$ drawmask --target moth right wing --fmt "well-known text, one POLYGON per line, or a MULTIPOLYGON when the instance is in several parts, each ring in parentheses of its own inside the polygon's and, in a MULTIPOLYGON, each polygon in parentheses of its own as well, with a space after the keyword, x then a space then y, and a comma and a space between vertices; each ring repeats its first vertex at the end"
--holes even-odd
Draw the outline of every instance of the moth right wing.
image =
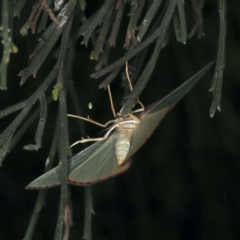
POLYGON ((191 89, 201 78, 213 64, 214 62, 213 60, 193 76, 177 88, 166 96, 166 97, 152 104, 145 110, 145 114, 150 114, 158 111, 163 109, 167 107, 174 107, 179 100, 188 92, 191 90, 191 89))
POLYGON ((129 152, 127 158, 134 154, 145 142, 151 135, 155 129, 161 121, 167 114, 187 92, 191 90, 191 89, 200 79, 212 65, 215 62, 211 62, 180 86, 170 93, 164 98, 154 103, 147 107, 147 109, 138 115, 135 115, 140 118, 140 123, 134 131, 132 136, 131 147, 129 152))

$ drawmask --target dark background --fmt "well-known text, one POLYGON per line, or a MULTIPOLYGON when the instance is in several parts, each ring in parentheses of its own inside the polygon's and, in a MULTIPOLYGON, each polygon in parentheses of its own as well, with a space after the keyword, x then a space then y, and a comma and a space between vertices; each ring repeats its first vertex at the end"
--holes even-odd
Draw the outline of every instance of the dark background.
MULTIPOLYGON (((211 69, 162 122, 148 141, 133 157, 133 163, 129 171, 115 178, 93 186, 94 209, 96 213, 93 217, 92 230, 94 240, 153 239, 173 240, 184 239, 240 239, 240 175, 240 115, 239 111, 240 51, 240 31, 239 1, 227 1, 227 17, 228 21, 225 69, 222 96, 221 113, 217 112, 212 120, 209 116, 212 94, 208 92, 211 86, 214 68, 211 69)), ((22 150, 23 146, 34 141, 37 120, 5 160, 0 170, 0 239, 23 239, 34 206, 38 191, 28 191, 24 189, 27 184, 42 173, 50 145, 57 114, 58 103, 54 102, 48 109, 48 122, 43 138, 43 147, 37 152, 29 152, 22 150)), ((206 1, 203 11, 205 36, 200 40, 195 36, 184 45, 177 42, 173 30, 169 44, 162 51, 155 70, 148 85, 140 97, 141 101, 146 105, 160 99, 180 85, 217 56, 219 25, 219 19, 217 1, 206 1)), ((21 18, 14 18, 14 43, 19 47, 19 53, 11 56, 8 75, 9 77, 8 90, 0 93, 0 108, 4 109, 29 97, 37 88, 51 67, 51 63, 40 71, 36 79, 30 78, 23 87, 19 86, 18 72, 27 66, 28 58, 37 42, 38 35, 29 34, 23 38, 18 31, 27 19, 31 10, 31 4, 22 11, 21 18)), ((104 123, 112 118, 107 92, 97 88, 102 79, 92 79, 88 76, 94 72, 95 63, 89 59, 91 44, 86 48, 79 43, 74 68, 74 80, 78 89, 79 99, 84 116, 90 115, 94 120, 104 123), (93 105, 93 110, 87 109, 90 101, 93 105)), ((60 187, 48 190, 44 208, 41 213, 33 239, 53 239, 58 211, 60 187)), ((70 186, 73 209, 73 223, 70 240, 81 239, 83 231, 84 191, 83 187, 70 186)), ((127 16, 115 51, 108 63, 115 61, 123 52, 123 45, 128 17, 127 16)), ((119 76, 112 86, 113 96, 116 109, 120 109, 122 93, 119 76)), ((187 28, 189 32, 194 24, 190 2, 186 1, 187 28)), ((76 121, 69 118, 70 142, 78 140, 81 136, 75 134, 76 121)), ((95 136, 102 130, 86 122, 86 131, 89 136, 95 136)), ((0 126, 2 131, 13 120, 16 114, 1 119, 0 126)), ((86 13, 90 15, 98 8, 90 1, 86 13)), ((70 101, 69 113, 74 112, 70 101)), ((80 145, 73 150, 75 153, 80 150, 80 145)))

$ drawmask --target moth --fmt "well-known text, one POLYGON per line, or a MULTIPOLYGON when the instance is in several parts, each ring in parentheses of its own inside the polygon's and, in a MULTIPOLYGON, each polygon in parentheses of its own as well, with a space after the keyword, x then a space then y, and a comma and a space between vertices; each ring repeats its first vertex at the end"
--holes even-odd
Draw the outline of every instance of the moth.
MULTIPOLYGON (((123 173, 130 167, 131 163, 130 158, 146 141, 152 134, 160 122, 176 104, 197 82, 205 73, 210 68, 213 63, 211 62, 179 87, 162 99, 146 107, 146 109, 140 112, 132 112, 124 117, 118 117, 114 120, 111 120, 112 124, 109 130, 102 139, 95 139, 100 140, 85 149, 69 159, 68 164, 69 169, 68 182, 70 184, 85 186, 103 181, 123 173)), ((33 181, 25 188, 30 189, 39 189, 48 188, 60 185, 60 166, 57 166, 33 181)))

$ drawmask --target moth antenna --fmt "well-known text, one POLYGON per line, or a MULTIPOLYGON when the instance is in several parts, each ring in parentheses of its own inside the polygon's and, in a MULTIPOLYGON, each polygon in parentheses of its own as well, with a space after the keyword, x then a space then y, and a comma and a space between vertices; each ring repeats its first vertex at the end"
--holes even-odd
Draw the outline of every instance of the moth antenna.
POLYGON ((116 118, 116 112, 114 106, 111 92, 110 85, 108 85, 108 90, 110 101, 112 111, 115 118, 116 118))
POLYGON ((126 61, 126 66, 125 70, 129 85, 130 90, 132 93, 133 88, 131 82, 130 75, 129 77, 128 65, 128 61, 126 61))
MULTIPOLYGON (((126 69, 125 67, 126 74, 129 84, 130 91, 132 92, 133 88, 131 82, 131 80, 129 74, 128 65, 128 61, 126 61, 126 69)), ((141 109, 138 109, 137 112, 144 111, 145 109, 145 108, 143 104, 139 99, 138 97, 136 101, 136 102, 133 107, 137 104, 139 104, 141 107, 141 109)))
POLYGON ((93 120, 90 118, 89 117, 89 116, 86 118, 79 116, 71 114, 68 114, 68 117, 71 117, 80 119, 94 124, 105 128, 107 126, 104 124, 102 124, 93 120))

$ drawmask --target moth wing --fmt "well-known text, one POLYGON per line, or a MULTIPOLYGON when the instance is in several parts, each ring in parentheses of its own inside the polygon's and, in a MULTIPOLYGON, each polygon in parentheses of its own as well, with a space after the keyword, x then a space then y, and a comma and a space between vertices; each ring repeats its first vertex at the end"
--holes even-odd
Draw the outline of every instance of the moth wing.
MULTIPOLYGON (((109 138, 103 141, 95 143, 70 159, 69 162, 69 182, 78 185, 87 185, 108 179, 124 172, 130 167, 130 161, 127 161, 124 165, 118 166, 115 154, 115 149, 116 133, 113 133, 109 138)), ((205 73, 210 68, 214 62, 211 62, 183 84, 168 95, 163 99, 149 106, 140 116, 141 121, 133 133, 131 146, 127 158, 134 154, 145 142, 151 135, 160 122, 171 109, 197 82, 205 73)), ((31 189, 36 188, 43 188, 52 187, 60 184, 60 168, 58 166, 31 182, 26 188, 31 189)))
POLYGON ((87 185, 99 182, 115 176, 120 174, 126 171, 130 166, 131 162, 129 160, 124 164, 120 166, 118 165, 115 153, 116 132, 114 132, 108 139, 104 141, 104 142, 99 149, 91 154, 86 160, 81 162, 78 166, 71 171, 70 169, 69 179, 69 183, 76 185, 87 185))

